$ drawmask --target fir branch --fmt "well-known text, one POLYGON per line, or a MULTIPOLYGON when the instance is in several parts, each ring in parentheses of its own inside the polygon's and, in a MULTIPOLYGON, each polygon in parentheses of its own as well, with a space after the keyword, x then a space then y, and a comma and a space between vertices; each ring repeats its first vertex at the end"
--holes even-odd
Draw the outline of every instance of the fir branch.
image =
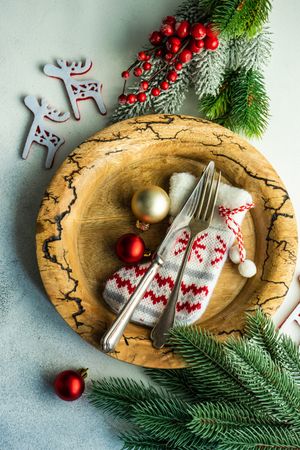
POLYGON ((298 386, 300 387, 300 349, 298 345, 291 340, 291 338, 283 334, 281 337, 280 342, 282 350, 281 361, 282 367, 288 371, 290 375, 298 386))
POLYGON ((187 20, 191 23, 201 22, 209 17, 217 4, 219 0, 187 0, 181 5, 177 9, 175 14, 177 19, 182 20, 187 20))
POLYGON ((170 444, 166 441, 156 438, 158 437, 153 437, 149 436, 149 433, 143 432, 140 430, 133 430, 120 434, 120 438, 121 438, 124 444, 121 450, 174 450, 177 448, 174 445, 170 444))
POLYGON ((212 51, 204 50, 198 54, 194 55, 191 65, 192 78, 196 94, 200 100, 206 94, 214 95, 218 92, 223 81, 229 57, 229 45, 228 41, 224 39, 220 43, 216 51, 212 51))
POLYGON ((228 68, 236 71, 238 69, 242 68, 246 70, 254 69, 255 70, 261 70, 268 62, 271 55, 272 43, 270 38, 271 34, 269 30, 266 27, 262 32, 258 33, 252 40, 244 37, 230 40, 230 47, 228 68))
POLYGON ((222 36, 229 38, 236 38, 242 36, 252 38, 259 32, 260 32, 264 24, 268 19, 271 8, 271 0, 220 0, 213 11, 212 17, 212 21, 221 31, 222 36))

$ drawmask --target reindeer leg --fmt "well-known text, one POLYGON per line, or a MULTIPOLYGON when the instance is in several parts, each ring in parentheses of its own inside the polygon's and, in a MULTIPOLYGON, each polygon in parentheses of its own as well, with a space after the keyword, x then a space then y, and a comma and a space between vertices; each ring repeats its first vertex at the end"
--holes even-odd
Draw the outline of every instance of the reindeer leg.
POLYGON ((22 159, 27 159, 28 156, 30 151, 30 148, 34 140, 34 135, 36 127, 35 125, 35 127, 31 127, 26 140, 22 154, 22 159))
POLYGON ((53 165, 55 155, 57 151, 64 143, 65 142, 64 139, 60 139, 55 145, 48 145, 47 147, 48 151, 47 152, 47 156, 45 164, 45 168, 48 169, 50 169, 53 165))
POLYGON ((107 112, 105 104, 104 104, 101 92, 95 92, 94 96, 93 94, 93 99, 94 99, 97 105, 99 110, 102 115, 106 115, 107 112))
POLYGON ((79 120, 80 118, 80 114, 77 102, 75 97, 73 96, 74 95, 70 96, 70 101, 73 112, 76 120, 79 120))

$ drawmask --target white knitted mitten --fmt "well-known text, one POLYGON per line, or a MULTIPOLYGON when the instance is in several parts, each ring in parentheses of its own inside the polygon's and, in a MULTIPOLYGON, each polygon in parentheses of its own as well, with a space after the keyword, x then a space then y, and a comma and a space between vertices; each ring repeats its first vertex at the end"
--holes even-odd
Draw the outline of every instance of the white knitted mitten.
MULTIPOLYGON (((241 255, 243 251, 243 246, 240 226, 247 210, 253 207, 252 198, 250 194, 244 190, 221 183, 219 191, 215 213, 211 226, 205 231, 199 234, 195 239, 182 281, 180 294, 176 307, 176 324, 191 324, 198 320, 204 312, 206 308, 227 256, 229 249, 236 237, 241 247, 241 255)), ((133 315, 132 321, 143 325, 154 326, 168 300, 184 255, 184 251, 188 241, 189 232, 187 228, 179 234, 174 242, 173 247, 169 260, 159 270, 133 315)), ((118 312, 126 302, 151 263, 146 263, 133 266, 126 266, 114 273, 107 281, 103 295, 104 299, 114 312, 118 312)), ((195 185, 195 177, 187 174, 174 174, 170 181, 171 215, 176 214, 195 185), (171 188, 176 185, 176 190, 171 188)))

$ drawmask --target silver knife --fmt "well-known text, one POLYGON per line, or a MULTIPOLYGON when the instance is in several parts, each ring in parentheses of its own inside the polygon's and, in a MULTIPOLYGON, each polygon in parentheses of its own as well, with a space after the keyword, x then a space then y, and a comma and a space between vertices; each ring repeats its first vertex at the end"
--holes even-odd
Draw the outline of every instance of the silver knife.
POLYGON ((156 274, 158 270, 167 260, 170 249, 170 245, 177 234, 180 230, 188 226, 193 216, 194 212, 190 213, 190 208, 194 195, 198 194, 198 190, 202 190, 203 184, 203 176, 205 172, 214 168, 214 163, 210 162, 207 166, 192 192, 185 203, 181 210, 177 215, 169 229, 164 239, 159 247, 153 260, 145 275, 141 279, 135 290, 116 318, 107 332, 103 336, 101 340, 101 346, 103 351, 107 353, 113 351, 120 340, 127 325, 131 318, 135 309, 143 297, 146 291, 156 274))

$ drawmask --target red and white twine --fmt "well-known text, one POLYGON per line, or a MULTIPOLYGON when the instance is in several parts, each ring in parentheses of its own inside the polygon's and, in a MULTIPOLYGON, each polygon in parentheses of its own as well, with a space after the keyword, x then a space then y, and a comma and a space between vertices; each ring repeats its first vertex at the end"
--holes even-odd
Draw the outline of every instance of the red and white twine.
POLYGON ((220 216, 224 218, 227 226, 233 232, 236 237, 237 242, 239 251, 240 259, 241 262, 244 262, 246 258, 246 252, 244 246, 244 242, 242 233, 240 225, 236 222, 233 216, 238 213, 250 210, 255 206, 254 203, 247 203, 237 208, 231 209, 225 207, 221 205, 219 207, 219 212, 220 216))

